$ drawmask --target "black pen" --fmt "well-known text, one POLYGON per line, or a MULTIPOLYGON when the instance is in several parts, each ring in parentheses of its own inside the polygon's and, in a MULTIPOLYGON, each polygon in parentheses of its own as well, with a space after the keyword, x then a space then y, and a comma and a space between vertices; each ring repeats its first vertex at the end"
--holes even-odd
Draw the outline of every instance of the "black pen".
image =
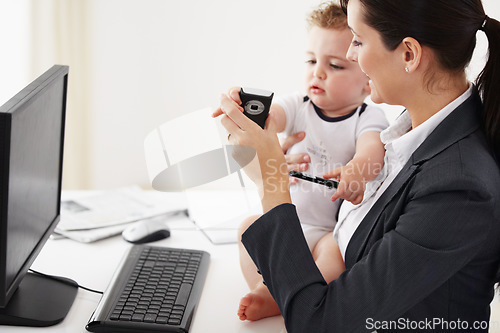
POLYGON ((305 173, 299 172, 293 170, 289 172, 290 176, 294 177, 308 181, 327 186, 330 189, 337 188, 338 186, 338 181, 333 179, 325 179, 320 177, 309 175, 305 173))

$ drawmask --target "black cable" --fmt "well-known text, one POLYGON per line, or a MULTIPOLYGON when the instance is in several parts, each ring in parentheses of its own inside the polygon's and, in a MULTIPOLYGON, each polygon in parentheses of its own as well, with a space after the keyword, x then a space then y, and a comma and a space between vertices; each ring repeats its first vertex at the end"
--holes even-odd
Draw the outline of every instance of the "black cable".
POLYGON ((56 276, 46 274, 36 271, 32 269, 29 269, 30 272, 37 274, 41 276, 55 280, 65 284, 77 287, 87 291, 103 295, 103 292, 85 287, 80 285, 77 283, 73 281, 67 280, 64 278, 56 276))

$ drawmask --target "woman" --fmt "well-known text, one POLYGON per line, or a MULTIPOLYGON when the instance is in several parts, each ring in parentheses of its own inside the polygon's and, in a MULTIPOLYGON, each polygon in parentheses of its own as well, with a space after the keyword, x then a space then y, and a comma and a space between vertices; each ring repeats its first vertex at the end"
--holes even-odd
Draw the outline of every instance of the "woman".
POLYGON ((345 219, 338 231, 339 245, 344 255, 346 271, 337 279, 327 285, 316 267, 301 232, 300 224, 288 192, 285 161, 271 122, 267 130, 263 130, 243 116, 237 104, 226 95, 221 96, 222 123, 231 135, 232 143, 251 146, 257 151, 262 179, 254 178, 261 191, 264 215, 247 229, 241 240, 262 275, 284 318, 288 332, 382 332, 387 331, 488 332, 489 309, 500 260, 500 183, 500 173, 494 156, 499 154, 500 70, 494 61, 500 56, 500 23, 486 16, 480 0, 437 1, 433 0, 342 0, 354 38, 347 58, 357 62, 371 80, 372 98, 375 102, 404 105, 407 110, 381 137, 387 149, 385 165, 371 197, 358 207, 342 208, 345 219), (485 31, 489 42, 489 59, 475 86, 467 81, 465 71, 475 46, 475 36, 478 30, 485 31))

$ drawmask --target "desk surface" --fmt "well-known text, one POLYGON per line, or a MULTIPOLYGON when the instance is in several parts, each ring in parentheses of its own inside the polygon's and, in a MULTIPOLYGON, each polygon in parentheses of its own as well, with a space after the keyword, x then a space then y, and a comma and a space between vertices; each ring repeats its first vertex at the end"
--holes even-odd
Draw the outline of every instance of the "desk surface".
MULTIPOLYGON (((286 333, 282 317, 278 316, 254 322, 241 322, 236 315, 240 298, 249 291, 239 268, 238 249, 236 244, 220 245, 213 245, 205 235, 189 222, 184 226, 177 226, 171 230, 171 237, 151 244, 157 246, 198 249, 209 252, 211 256, 209 268, 201 298, 190 329, 191 333, 223 332, 234 333, 286 333)), ((94 289, 104 291, 108 284, 126 250, 131 246, 119 236, 88 244, 79 243, 70 239, 48 240, 32 267, 43 273, 71 278, 83 286, 94 289)), ((22 332, 86 333, 85 326, 100 300, 100 295, 80 289, 68 315, 62 323, 51 327, 39 328, 0 326, 0 332, 22 332)), ((500 332, 500 302, 497 294, 492 303, 491 323, 495 326, 490 328, 491 333, 500 332)))
MULTIPOLYGON (((210 265, 198 308, 195 314, 190 333, 223 332, 285 332, 282 316, 269 318, 256 322, 241 322, 236 315, 239 299, 248 292, 248 288, 240 271, 237 244, 221 245, 214 245, 199 231, 192 225, 185 228, 173 230, 170 238, 149 244, 158 246, 191 248, 203 250, 209 252, 211 256, 210 265)), ((49 240, 31 268, 48 274, 63 276, 73 279, 83 286, 98 290, 105 290, 121 258, 130 245, 119 236, 89 244, 83 244, 67 239, 49 240)), ((73 333, 86 332, 85 326, 96 307, 101 296, 97 294, 86 291, 80 289, 73 305, 68 315, 62 323, 48 328, 36 328, 0 326, 0 332, 44 332, 73 333)))

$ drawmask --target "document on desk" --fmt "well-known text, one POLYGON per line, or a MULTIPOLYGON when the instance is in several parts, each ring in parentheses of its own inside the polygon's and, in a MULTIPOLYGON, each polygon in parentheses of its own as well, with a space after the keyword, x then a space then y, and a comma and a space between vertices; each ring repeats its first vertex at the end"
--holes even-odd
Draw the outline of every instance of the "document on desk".
POLYGON ((238 190, 190 190, 186 191, 186 195, 189 207, 189 216, 196 225, 209 239, 213 244, 225 244, 237 242, 237 229, 245 218, 254 215, 262 214, 262 210, 259 197, 256 190, 244 189, 238 190))
MULTIPOLYGON (((70 199, 61 201, 61 220, 56 228, 55 233, 83 242, 89 242, 119 234, 130 223, 158 216, 181 215, 176 213, 188 210, 187 201, 183 193, 163 193, 155 191, 144 191, 139 188, 133 187, 101 192, 87 196, 80 196, 70 199)), ((183 218, 188 218, 185 214, 183 218)))

